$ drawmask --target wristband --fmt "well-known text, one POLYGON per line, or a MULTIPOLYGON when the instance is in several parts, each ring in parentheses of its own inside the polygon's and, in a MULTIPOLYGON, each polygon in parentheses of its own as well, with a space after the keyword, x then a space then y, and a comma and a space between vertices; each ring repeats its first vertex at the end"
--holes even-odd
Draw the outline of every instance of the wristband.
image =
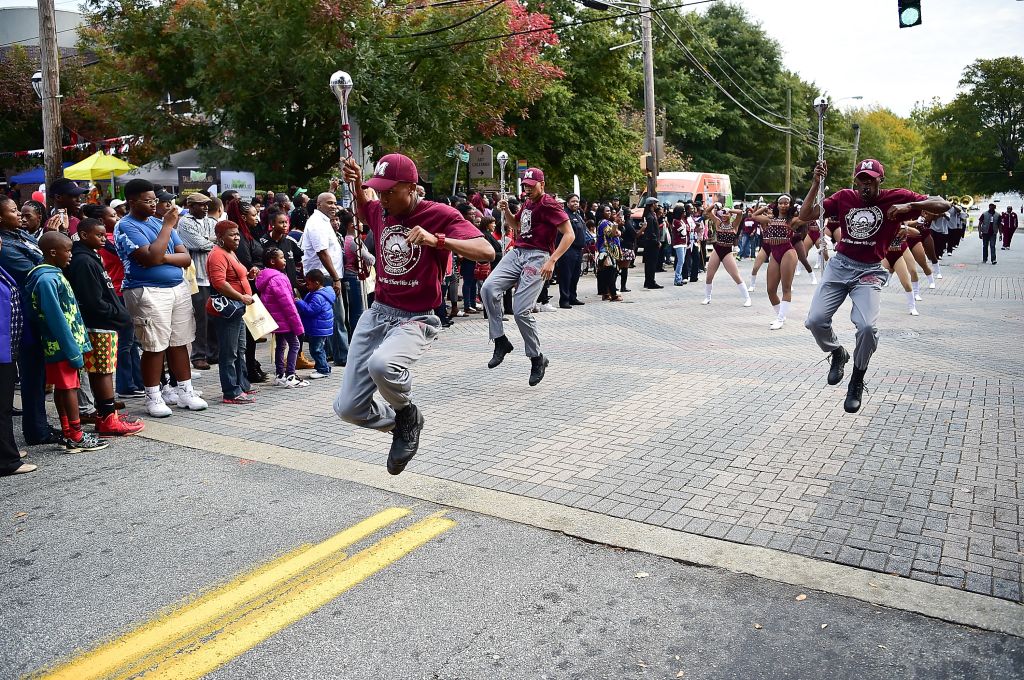
POLYGON ((445 240, 446 238, 444 234, 436 234, 436 248, 440 250, 446 249, 445 240))

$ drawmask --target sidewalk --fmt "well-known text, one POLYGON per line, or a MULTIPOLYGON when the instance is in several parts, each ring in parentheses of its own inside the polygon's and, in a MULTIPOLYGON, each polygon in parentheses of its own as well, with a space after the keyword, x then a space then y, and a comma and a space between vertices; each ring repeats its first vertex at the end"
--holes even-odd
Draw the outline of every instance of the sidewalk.
MULTIPOLYGON (((764 271, 751 309, 743 309, 733 283, 720 271, 712 305, 702 307, 703 283, 672 288, 670 274, 659 275, 665 290, 643 291, 635 269, 625 304, 600 302, 593 276, 580 281, 585 306, 537 316, 545 353, 552 359, 545 381, 535 388, 526 387, 529 365, 513 323, 506 326, 517 351, 493 372, 485 367, 491 351, 483 319, 462 320, 441 335, 415 370, 415 399, 427 419, 420 452, 408 471, 683 532, 776 550, 1020 602, 1022 582, 1021 451, 1015 426, 1024 416, 1024 368, 1009 349, 1024 337, 1024 248, 999 252, 999 265, 980 265, 980 241, 972 235, 944 263, 937 289, 923 291, 919 317, 908 316, 898 282, 886 289, 880 321, 881 343, 868 374, 869 397, 857 416, 843 413, 844 387, 826 386, 824 357, 802 325, 813 290, 806 273, 796 279, 790 319, 780 332, 767 330, 774 315, 764 292, 764 271)), ((210 433, 380 465, 381 478, 390 436, 347 426, 330 411, 341 371, 300 391, 264 387, 256 407, 221 405, 215 370, 200 380, 212 407, 203 413, 177 413, 165 424, 210 433)), ((852 349, 853 333, 846 306, 835 317, 840 339, 852 349)), ((741 273, 749 274, 750 260, 741 263, 741 273)))

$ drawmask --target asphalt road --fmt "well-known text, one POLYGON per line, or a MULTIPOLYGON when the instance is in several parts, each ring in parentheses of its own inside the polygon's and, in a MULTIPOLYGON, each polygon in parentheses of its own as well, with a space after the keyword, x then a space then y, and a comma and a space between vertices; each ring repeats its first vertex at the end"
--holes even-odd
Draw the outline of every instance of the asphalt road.
MULTIPOLYGON (((974 630, 849 599, 604 546, 455 509, 446 514, 455 524, 302 618, 237 656, 229 653, 209 678, 610 678, 887 678, 1011 678, 1024 676, 1024 641, 1016 637, 974 630)), ((136 439, 114 443, 107 451, 71 456, 37 450, 38 473, 0 480, 2 590, 7 594, 0 609, 0 677, 15 678, 46 668, 137 627, 161 611, 308 543, 316 543, 388 508, 411 508, 410 514, 384 531, 394 533, 445 508, 313 474, 136 439)), ((375 534, 346 550, 350 556, 381 537, 375 534)), ((210 638, 197 641, 191 651, 212 643, 210 638)))

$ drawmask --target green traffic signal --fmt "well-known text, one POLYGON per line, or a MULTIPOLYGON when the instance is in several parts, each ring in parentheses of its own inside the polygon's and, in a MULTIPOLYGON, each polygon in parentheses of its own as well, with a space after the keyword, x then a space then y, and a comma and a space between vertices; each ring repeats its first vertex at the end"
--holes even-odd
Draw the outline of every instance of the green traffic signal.
POLYGON ((900 24, 900 28, 912 27, 921 24, 921 4, 920 0, 899 0, 898 4, 900 24))

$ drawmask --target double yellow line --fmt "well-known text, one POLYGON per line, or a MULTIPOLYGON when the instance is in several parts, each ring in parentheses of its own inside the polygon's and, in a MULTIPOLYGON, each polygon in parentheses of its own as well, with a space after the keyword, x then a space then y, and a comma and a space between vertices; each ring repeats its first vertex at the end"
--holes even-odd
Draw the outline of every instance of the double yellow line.
POLYGON ((350 557, 341 551, 410 514, 407 508, 390 508, 356 524, 317 545, 303 546, 224 585, 191 602, 164 613, 139 628, 48 671, 39 672, 32 677, 57 680, 117 679, 139 677, 150 679, 182 679, 202 677, 280 631, 307 616, 356 585, 456 525, 454 521, 435 514, 390 535, 350 557))

